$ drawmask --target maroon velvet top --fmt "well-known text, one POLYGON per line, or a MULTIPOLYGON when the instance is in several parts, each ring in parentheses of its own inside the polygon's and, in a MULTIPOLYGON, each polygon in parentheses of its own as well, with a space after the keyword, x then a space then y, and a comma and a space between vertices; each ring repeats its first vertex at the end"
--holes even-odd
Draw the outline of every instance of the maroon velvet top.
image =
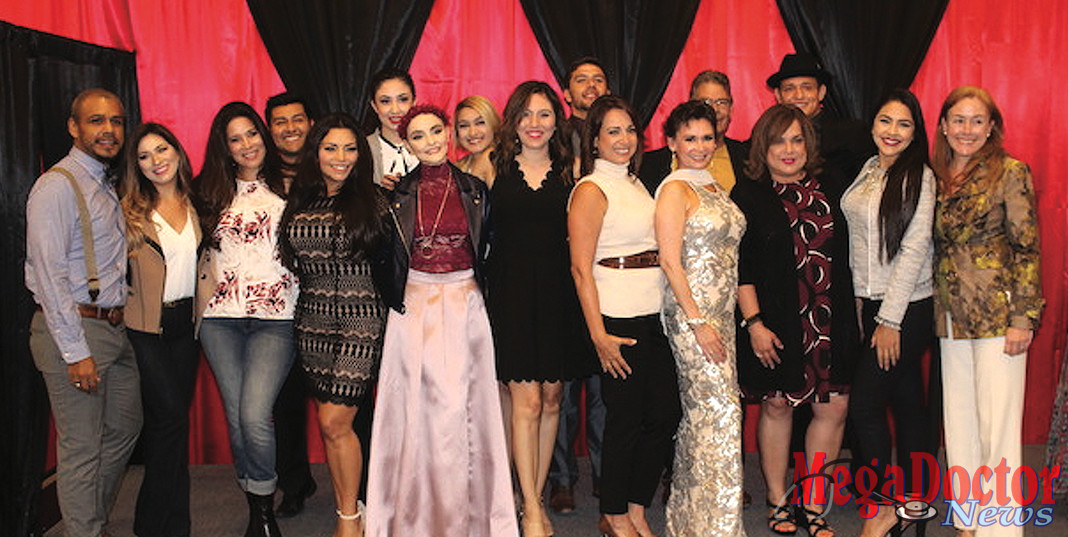
POLYGON ((451 169, 447 163, 439 166, 422 165, 417 195, 417 213, 410 267, 415 270, 432 273, 447 273, 472 268, 474 259, 472 242, 470 238, 466 215, 464 211, 456 182, 451 176, 451 169))

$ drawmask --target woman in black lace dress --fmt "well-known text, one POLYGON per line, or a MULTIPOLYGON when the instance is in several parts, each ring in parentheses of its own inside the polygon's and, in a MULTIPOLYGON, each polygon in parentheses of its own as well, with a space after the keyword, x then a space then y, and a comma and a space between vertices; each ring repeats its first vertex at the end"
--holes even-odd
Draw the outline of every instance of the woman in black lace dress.
POLYGON ((334 489, 338 520, 335 537, 362 536, 362 509, 357 498, 362 466, 361 445, 352 427, 358 405, 377 374, 385 315, 372 278, 372 262, 386 235, 384 221, 385 201, 372 179, 373 173, 366 138, 360 133, 354 120, 345 114, 332 114, 317 122, 309 134, 282 224, 285 233, 280 245, 285 263, 300 277, 301 289, 296 316, 296 336, 300 362, 317 403, 320 428, 334 489))

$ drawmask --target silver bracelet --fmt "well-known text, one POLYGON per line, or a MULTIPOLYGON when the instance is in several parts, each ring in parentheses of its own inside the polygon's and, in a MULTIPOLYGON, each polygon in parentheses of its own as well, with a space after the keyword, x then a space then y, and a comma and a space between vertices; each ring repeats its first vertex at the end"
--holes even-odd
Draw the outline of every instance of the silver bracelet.
POLYGON ((696 317, 694 318, 687 318, 686 322, 691 328, 695 328, 703 324, 709 324, 708 318, 700 317, 696 317))
POLYGON ((889 328, 893 329, 897 331, 901 331, 901 324, 882 317, 877 314, 874 318, 876 324, 885 326, 889 328))

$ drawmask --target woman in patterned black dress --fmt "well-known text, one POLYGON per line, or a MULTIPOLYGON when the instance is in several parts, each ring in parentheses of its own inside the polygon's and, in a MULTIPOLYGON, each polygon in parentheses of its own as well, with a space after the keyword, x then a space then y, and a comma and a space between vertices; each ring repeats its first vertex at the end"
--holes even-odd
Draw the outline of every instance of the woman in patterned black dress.
POLYGON ((319 423, 334 488, 338 519, 334 537, 362 535, 361 506, 357 498, 362 466, 361 445, 352 427, 357 407, 377 374, 385 314, 374 285, 371 267, 386 234, 382 216, 385 212, 385 201, 372 179, 372 165, 365 136, 360 133, 354 120, 345 114, 332 114, 317 122, 309 134, 282 225, 285 233, 280 245, 284 261, 300 276, 301 288, 296 317, 296 336, 300 362, 318 406, 319 423))
POLYGON ((806 432, 806 463, 812 473, 819 470, 819 455, 830 461, 837 458, 843 436, 853 361, 859 350, 859 338, 848 252, 848 234, 839 201, 846 182, 829 174, 821 174, 817 134, 810 120, 795 106, 776 105, 765 111, 753 129, 747 181, 739 181, 731 194, 749 224, 740 247, 738 304, 742 319, 738 339, 739 380, 747 395, 762 401, 758 433, 762 469, 767 486, 768 526, 774 533, 793 534, 802 525, 812 537, 833 537, 834 532, 822 517, 826 499, 808 496, 792 517, 786 499, 790 439, 794 407, 811 403, 814 417, 806 432))

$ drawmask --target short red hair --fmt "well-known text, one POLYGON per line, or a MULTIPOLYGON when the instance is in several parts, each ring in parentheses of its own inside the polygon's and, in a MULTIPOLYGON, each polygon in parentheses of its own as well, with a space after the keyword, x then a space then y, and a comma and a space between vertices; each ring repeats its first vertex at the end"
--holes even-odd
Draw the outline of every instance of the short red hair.
POLYGON ((411 120, 418 115, 427 114, 435 115, 440 118, 446 127, 449 125, 449 118, 446 112, 441 108, 431 104, 418 104, 411 107, 409 111, 405 114, 398 125, 398 133, 402 139, 407 139, 408 129, 411 120))

